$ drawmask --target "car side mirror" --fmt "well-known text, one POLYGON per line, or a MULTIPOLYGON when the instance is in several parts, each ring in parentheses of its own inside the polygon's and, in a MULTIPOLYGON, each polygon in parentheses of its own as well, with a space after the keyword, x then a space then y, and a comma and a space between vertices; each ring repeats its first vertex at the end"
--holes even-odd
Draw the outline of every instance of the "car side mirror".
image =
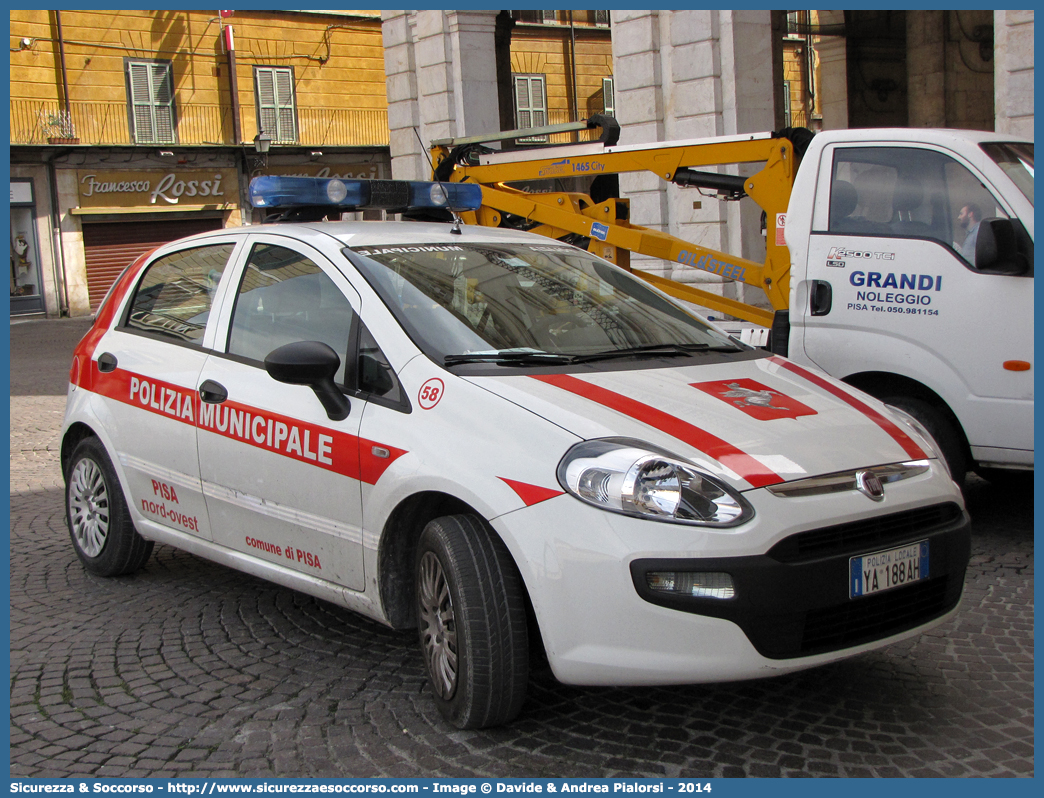
POLYGON ((1016 220, 1001 218, 988 218, 981 221, 978 228, 975 245, 975 266, 978 271, 994 274, 1015 276, 1026 274, 1029 270, 1030 258, 1025 249, 1027 244, 1020 240, 1019 231, 1021 224, 1016 220))
POLYGON ((311 387, 331 420, 339 421, 348 417, 350 410, 349 400, 337 387, 333 379, 340 365, 340 357, 329 345, 318 341, 302 341, 284 345, 267 354, 264 362, 266 371, 275 380, 286 384, 305 385, 311 387))

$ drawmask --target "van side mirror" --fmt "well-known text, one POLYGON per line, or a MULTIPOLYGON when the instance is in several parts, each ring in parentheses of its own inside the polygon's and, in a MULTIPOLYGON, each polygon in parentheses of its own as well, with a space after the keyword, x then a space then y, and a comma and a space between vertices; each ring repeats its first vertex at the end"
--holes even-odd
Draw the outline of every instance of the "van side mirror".
POLYGON ((1029 271, 1032 260, 1032 243, 1028 241, 1028 235, 1018 220, 999 218, 986 218, 981 221, 978 228, 975 245, 975 268, 984 273, 1016 276, 1025 274, 1029 271))
POLYGON ((331 420, 340 421, 349 416, 350 404, 347 398, 337 387, 333 379, 340 365, 340 357, 329 345, 318 341, 304 341, 287 344, 274 350, 267 355, 264 362, 266 370, 274 380, 287 384, 306 385, 311 387, 331 420))

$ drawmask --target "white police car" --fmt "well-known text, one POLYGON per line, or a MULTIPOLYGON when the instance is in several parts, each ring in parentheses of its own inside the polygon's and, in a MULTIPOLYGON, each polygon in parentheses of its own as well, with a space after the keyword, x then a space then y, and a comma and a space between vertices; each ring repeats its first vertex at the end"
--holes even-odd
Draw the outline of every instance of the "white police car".
MULTIPOLYGON (((140 569, 158 541, 344 606, 397 628, 417 628, 436 704, 460 728, 507 722, 523 704, 531 651, 543 651, 557 679, 575 685, 635 685, 721 681, 772 675, 838 660, 915 634, 956 611, 971 543, 962 498, 922 428, 840 383, 734 341, 625 271, 576 248, 537 235, 481 227, 409 222, 324 222, 228 228, 165 245, 134 263, 118 280, 74 355, 61 449, 71 539, 87 570, 106 576, 140 569)), ((478 206, 476 186, 263 177, 251 185, 258 207, 330 207, 478 206)))

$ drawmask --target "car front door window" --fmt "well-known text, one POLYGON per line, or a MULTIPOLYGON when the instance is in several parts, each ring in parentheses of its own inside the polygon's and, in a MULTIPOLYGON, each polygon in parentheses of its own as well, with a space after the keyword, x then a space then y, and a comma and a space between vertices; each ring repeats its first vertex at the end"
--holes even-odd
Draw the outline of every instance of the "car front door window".
POLYGON ((228 353, 254 361, 262 361, 273 350, 286 344, 301 341, 320 341, 329 345, 342 360, 334 382, 344 385, 349 339, 353 316, 352 306, 342 292, 315 262, 299 252, 275 244, 258 243, 251 252, 239 286, 230 326, 228 353))

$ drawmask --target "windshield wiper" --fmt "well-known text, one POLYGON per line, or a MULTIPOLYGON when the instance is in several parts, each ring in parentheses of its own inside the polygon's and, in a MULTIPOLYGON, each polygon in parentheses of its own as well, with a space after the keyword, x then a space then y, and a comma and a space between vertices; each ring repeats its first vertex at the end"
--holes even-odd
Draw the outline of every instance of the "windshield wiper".
POLYGON ((443 361, 446 366, 468 363, 486 362, 504 365, 550 365, 584 363, 602 360, 633 357, 684 357, 696 352, 720 351, 727 352, 740 351, 742 347, 729 345, 712 346, 706 343, 689 343, 687 344, 662 344, 648 345, 583 354, 566 354, 536 351, 511 351, 452 354, 444 357, 443 361))
POLYGON ((531 351, 506 351, 502 352, 483 352, 454 354, 446 355, 443 359, 444 365, 448 366, 469 363, 479 363, 483 362, 506 365, 554 365, 575 362, 575 356, 547 352, 531 351))
POLYGON ((696 352, 719 351, 731 352, 741 350, 738 346, 725 345, 715 346, 705 343, 690 343, 688 344, 658 344, 603 351, 584 355, 575 356, 573 362, 588 362, 599 360, 632 357, 671 357, 686 356, 696 352))

